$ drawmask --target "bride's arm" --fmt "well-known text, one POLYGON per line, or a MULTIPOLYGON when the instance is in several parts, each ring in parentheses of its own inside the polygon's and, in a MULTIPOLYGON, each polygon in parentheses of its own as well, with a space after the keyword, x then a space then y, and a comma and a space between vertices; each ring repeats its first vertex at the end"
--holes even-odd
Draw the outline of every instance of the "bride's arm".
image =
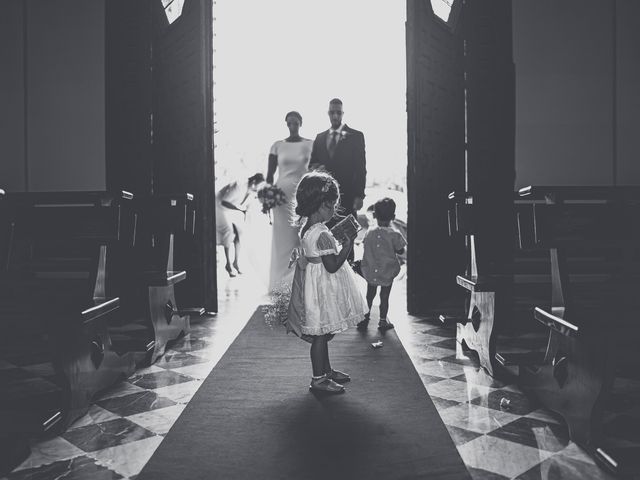
POLYGON ((277 168, 277 155, 272 153, 269 155, 268 162, 268 166, 266 178, 266 182, 270 184, 273 184, 274 176, 275 173, 277 168))

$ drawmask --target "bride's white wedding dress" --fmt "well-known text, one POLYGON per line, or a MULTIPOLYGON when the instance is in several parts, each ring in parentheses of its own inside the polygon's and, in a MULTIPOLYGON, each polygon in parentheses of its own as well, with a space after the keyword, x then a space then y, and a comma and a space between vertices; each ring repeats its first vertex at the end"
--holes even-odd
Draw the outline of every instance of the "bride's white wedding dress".
POLYGON ((272 147, 270 153, 277 156, 277 178, 275 185, 282 189, 288 200, 286 204, 275 207, 272 211, 273 222, 269 278, 269 291, 279 286, 284 282, 292 281, 294 269, 289 267, 289 262, 292 250, 300 245, 298 228, 291 225, 292 221, 295 217, 293 202, 295 198, 295 189, 300 179, 307 171, 313 144, 313 140, 303 139, 298 142, 289 142, 282 140, 275 142, 272 147))

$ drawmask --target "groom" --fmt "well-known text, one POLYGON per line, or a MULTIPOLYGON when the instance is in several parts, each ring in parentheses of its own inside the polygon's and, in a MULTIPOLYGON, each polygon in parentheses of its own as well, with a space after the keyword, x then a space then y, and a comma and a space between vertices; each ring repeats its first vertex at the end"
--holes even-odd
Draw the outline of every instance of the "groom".
POLYGON ((365 143, 363 133, 353 129, 342 122, 343 112, 342 103, 340 99, 335 98, 330 101, 328 113, 331 125, 330 129, 318 134, 314 142, 309 165, 310 169, 322 168, 332 174, 339 184, 341 193, 339 214, 345 216, 353 213, 357 218, 357 211, 361 209, 363 204, 366 175, 365 143))

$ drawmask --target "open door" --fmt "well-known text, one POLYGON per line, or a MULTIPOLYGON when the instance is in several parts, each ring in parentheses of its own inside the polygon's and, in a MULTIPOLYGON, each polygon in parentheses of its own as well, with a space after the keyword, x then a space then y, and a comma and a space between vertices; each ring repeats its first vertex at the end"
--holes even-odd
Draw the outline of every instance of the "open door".
POLYGON ((152 106, 153 193, 189 192, 195 195, 196 206, 195 241, 192 249, 176 251, 176 263, 188 266, 189 278, 180 284, 180 302, 186 306, 204 306, 207 311, 217 312, 214 165, 213 140, 213 18, 212 0, 153 0, 152 81, 152 106))
POLYGON ((461 240, 453 241, 449 238, 447 219, 447 196, 451 191, 465 189, 465 99, 464 76, 464 40, 452 21, 446 22, 435 15, 430 0, 407 0, 407 88, 408 156, 407 188, 408 196, 408 226, 407 305, 410 314, 425 313, 456 290, 455 275, 464 269, 464 246, 461 240))

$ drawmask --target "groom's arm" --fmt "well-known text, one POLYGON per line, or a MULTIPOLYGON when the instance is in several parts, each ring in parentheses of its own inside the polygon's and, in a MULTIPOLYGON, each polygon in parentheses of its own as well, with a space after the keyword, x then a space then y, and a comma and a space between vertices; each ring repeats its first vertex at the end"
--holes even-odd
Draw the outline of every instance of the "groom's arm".
MULTIPOLYGON (((357 143, 354 156, 353 167, 354 169, 353 186, 354 197, 361 199, 361 200, 365 198, 365 194, 364 192, 366 184, 366 164, 365 141, 364 136, 360 131, 356 139, 357 143)), ((362 206, 360 203, 360 209, 362 206)))

